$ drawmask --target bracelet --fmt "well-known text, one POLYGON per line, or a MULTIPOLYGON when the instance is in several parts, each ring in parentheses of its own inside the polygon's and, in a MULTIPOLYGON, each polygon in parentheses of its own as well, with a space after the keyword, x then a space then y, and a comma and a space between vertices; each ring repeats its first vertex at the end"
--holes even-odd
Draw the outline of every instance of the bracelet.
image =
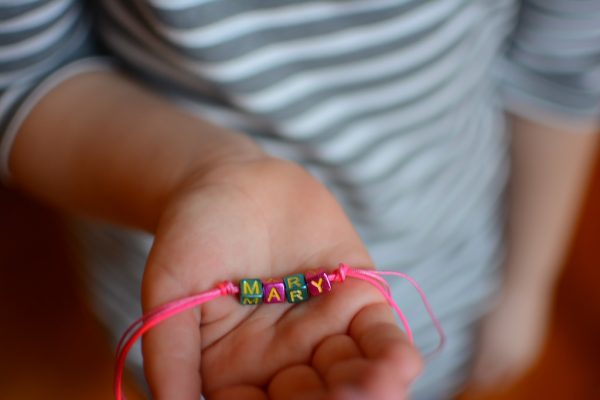
POLYGON ((332 293, 333 283, 342 283, 349 277, 365 281, 377 288, 398 316, 410 343, 414 344, 413 335, 407 320, 401 310, 392 297, 389 286, 383 276, 396 276, 407 280, 418 292, 439 336, 439 343, 434 353, 440 352, 445 343, 445 335, 441 325, 434 313, 423 291, 414 279, 403 273, 392 271, 378 271, 367 269, 351 268, 345 264, 340 264, 338 268, 328 274, 322 269, 308 271, 303 274, 294 274, 283 278, 255 279, 241 279, 237 285, 230 281, 221 283, 211 290, 170 302, 149 312, 131 324, 120 339, 116 349, 115 364, 114 392, 116 400, 125 400, 122 390, 122 384, 124 368, 127 355, 137 340, 156 325, 175 315, 220 297, 232 295, 237 296, 242 305, 274 304, 287 302, 295 304, 306 301, 313 297, 332 293))

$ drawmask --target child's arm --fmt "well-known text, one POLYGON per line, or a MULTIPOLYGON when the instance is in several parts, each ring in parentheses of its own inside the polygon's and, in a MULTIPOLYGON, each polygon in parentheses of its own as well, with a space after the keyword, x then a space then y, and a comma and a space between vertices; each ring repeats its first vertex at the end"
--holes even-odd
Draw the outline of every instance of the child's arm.
POLYGON ((13 146, 10 161, 10 169, 15 184, 44 200, 66 209, 75 210, 102 218, 152 231, 156 228, 160 213, 176 188, 191 175, 199 176, 226 159, 264 157, 262 151, 244 136, 209 124, 183 112, 117 73, 107 72, 95 72, 77 76, 60 85, 42 100, 23 124, 13 146))
POLYGON ((570 130, 550 127, 515 117, 513 121, 512 150, 512 167, 509 191, 508 248, 504 289, 498 307, 487 319, 483 327, 481 349, 475 368, 475 383, 485 387, 511 381, 522 373, 534 360, 542 344, 553 291, 568 244, 586 180, 596 148, 597 137, 594 127, 570 130))
MULTIPOLYGON (((299 167, 270 157, 241 135, 205 123, 182 112, 114 72, 83 73, 64 82, 47 94, 29 114, 16 138, 10 162, 15 185, 60 208, 148 230, 157 236, 144 274, 143 305, 146 311, 163 303, 207 289, 226 279, 281 277, 318 266, 332 267, 341 261, 360 267, 372 265, 370 258, 345 215, 328 191, 299 167)), ((212 399, 266 399, 291 399, 304 393, 307 399, 333 399, 349 386, 358 387, 374 399, 402 398, 420 368, 420 357, 396 326, 392 313, 380 294, 367 284, 347 281, 333 293, 293 308, 284 304, 258 307, 241 306, 232 298, 212 302, 193 312, 180 315, 151 330, 143 342, 146 374, 155 398, 173 400, 198 398, 200 389, 212 399)))
POLYGON ((542 340, 552 293, 569 239, 596 140, 593 134, 599 131, 600 111, 600 42, 596 39, 600 33, 600 1, 575 2, 567 0, 540 1, 520 0, 516 28, 507 42, 506 52, 500 64, 500 92, 504 100, 504 105, 513 116, 511 177, 509 187, 509 197, 505 288, 497 308, 483 325, 481 351, 475 369, 475 377, 482 385, 511 380, 526 368, 536 356, 542 340))

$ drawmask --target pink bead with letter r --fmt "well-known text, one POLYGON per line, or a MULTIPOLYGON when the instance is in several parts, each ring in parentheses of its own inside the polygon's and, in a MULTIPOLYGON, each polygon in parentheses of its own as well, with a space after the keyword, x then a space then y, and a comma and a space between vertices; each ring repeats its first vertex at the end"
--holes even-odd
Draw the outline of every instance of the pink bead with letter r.
POLYGON ((328 276, 326 272, 322 270, 316 271, 310 271, 305 274, 306 284, 309 292, 311 296, 318 296, 327 293, 331 292, 331 283, 328 276))

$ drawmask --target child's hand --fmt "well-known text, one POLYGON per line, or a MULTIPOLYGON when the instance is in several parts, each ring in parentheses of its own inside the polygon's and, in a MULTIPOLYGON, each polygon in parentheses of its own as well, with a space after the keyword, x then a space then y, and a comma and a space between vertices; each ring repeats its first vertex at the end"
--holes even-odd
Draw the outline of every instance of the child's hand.
MULTIPOLYGON (((173 400, 198 399, 201 391, 209 399, 382 399, 398 399, 406 397, 408 387, 421 369, 421 358, 394 322, 393 314, 381 295, 368 284, 349 279, 342 284, 336 284, 332 293, 297 305, 284 304, 243 306, 234 298, 222 298, 203 305, 201 309, 174 317, 149 332, 143 340, 146 374, 155 398, 173 400), (362 398, 351 394, 362 393, 362 398)), ((341 261, 357 267, 370 267, 372 263, 358 236, 332 196, 302 169, 285 162, 271 159, 230 163, 186 183, 170 203, 159 222, 155 242, 144 277, 143 302, 146 311, 169 301, 206 290, 225 280, 280 277, 318 267, 326 267, 329 272, 341 261)))

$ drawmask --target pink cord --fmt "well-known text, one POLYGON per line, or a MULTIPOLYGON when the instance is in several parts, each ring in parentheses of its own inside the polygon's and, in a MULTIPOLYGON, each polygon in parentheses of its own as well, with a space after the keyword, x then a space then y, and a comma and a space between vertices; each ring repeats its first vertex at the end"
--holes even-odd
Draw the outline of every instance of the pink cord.
MULTIPOLYGON (((134 322, 124 333, 117 346, 115 361, 115 368, 114 391, 116 400, 126 400, 122 387, 123 374, 127 355, 137 340, 153 327, 171 317, 185 311, 222 296, 231 295, 239 293, 239 287, 228 281, 220 284, 215 289, 168 303, 149 312, 134 322)), ((439 335, 440 340, 435 352, 437 352, 443 348, 445 341, 445 335, 439 321, 436 317, 423 291, 415 280, 408 275, 398 272, 390 272, 350 268, 345 264, 340 264, 338 268, 328 275, 331 282, 343 283, 348 276, 368 282, 378 289, 399 317, 410 343, 414 343, 413 333, 404 314, 394 300, 391 294, 390 287, 382 275, 398 276, 407 280, 418 292, 435 327, 439 335)))
POLYGON ((115 368, 114 391, 117 400, 127 400, 122 390, 122 381, 126 357, 136 341, 150 329, 158 324, 171 317, 184 311, 225 295, 234 294, 238 293, 239 288, 230 282, 223 282, 216 288, 206 292, 171 302, 157 308, 136 321, 129 327, 121 338, 117 346, 115 368))

